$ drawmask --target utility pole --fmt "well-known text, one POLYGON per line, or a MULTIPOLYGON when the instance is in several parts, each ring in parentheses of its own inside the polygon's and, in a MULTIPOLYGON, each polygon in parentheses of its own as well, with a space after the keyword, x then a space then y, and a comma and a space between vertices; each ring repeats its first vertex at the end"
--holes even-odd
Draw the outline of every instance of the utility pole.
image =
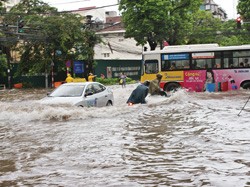
POLYGON ((54 88, 54 63, 52 59, 51 64, 51 78, 52 84, 52 88, 54 88))
MULTIPOLYGON (((48 73, 47 66, 44 68, 46 68, 45 71, 45 88, 48 89, 48 73)), ((47 64, 47 63, 46 62, 46 64, 47 64)))
POLYGON ((8 77, 8 88, 11 89, 12 89, 11 73, 11 69, 10 56, 10 52, 8 47, 5 47, 5 51, 7 59, 7 63, 8 67, 7 71, 8 77))

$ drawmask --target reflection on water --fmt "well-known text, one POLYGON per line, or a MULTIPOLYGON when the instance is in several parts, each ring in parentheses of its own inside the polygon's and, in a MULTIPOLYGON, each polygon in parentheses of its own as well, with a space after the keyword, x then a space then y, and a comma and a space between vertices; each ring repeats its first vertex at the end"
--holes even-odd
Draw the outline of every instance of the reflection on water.
POLYGON ((170 98, 160 102, 147 105, 129 107, 120 103, 125 103, 126 98, 118 97, 118 104, 113 107, 103 108, 78 108, 66 106, 44 106, 37 103, 36 98, 41 98, 45 91, 28 92, 23 100, 15 97, 2 96, 0 119, 0 186, 243 186, 250 186, 250 155, 249 151, 250 143, 249 133, 250 129, 249 123, 250 111, 248 106, 241 117, 235 117, 248 97, 248 92, 211 94, 177 93, 170 98))

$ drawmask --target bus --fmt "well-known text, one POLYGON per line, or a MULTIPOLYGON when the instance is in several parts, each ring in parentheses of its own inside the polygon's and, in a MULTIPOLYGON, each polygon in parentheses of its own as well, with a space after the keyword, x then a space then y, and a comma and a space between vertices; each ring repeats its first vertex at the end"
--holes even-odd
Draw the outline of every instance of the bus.
POLYGON ((180 87, 185 88, 190 91, 201 92, 207 90, 209 85, 212 91, 221 91, 236 90, 241 88, 246 89, 250 89, 250 45, 232 46, 226 46, 222 47, 217 44, 199 44, 195 45, 166 46, 162 50, 148 51, 144 51, 142 55, 142 67, 141 82, 148 81, 155 79, 157 74, 161 74, 163 76, 160 84, 160 87, 166 91, 174 90, 180 87))

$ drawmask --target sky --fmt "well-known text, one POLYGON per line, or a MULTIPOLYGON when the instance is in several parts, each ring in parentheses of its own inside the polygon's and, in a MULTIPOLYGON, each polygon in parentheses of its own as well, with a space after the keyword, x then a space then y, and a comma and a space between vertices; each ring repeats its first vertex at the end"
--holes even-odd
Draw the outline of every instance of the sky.
POLYGON ((58 11, 69 10, 76 10, 80 8, 88 7, 93 6, 99 7, 106 6, 110 6, 105 8, 107 10, 116 10, 118 9, 117 6, 112 6, 109 5, 113 5, 118 4, 118 0, 43 0, 43 1, 48 3, 52 6, 56 7, 60 10, 58 11))
MULTIPOLYGON (((114 5, 118 3, 118 0, 44 0, 44 2, 46 2, 50 4, 50 5, 58 8, 60 10, 58 11, 67 10, 76 10, 80 8, 86 7, 93 6, 99 7, 104 6, 114 5)), ((214 0, 215 3, 219 5, 222 9, 226 11, 227 14, 229 19, 232 19, 237 17, 237 12, 236 8, 238 0, 214 0)), ((117 10, 117 6, 111 6, 104 9, 111 10, 117 10)))
POLYGON ((236 8, 238 1, 239 0, 214 0, 215 3, 219 5, 222 9, 226 11, 227 14, 229 19, 237 18, 237 12, 236 8))

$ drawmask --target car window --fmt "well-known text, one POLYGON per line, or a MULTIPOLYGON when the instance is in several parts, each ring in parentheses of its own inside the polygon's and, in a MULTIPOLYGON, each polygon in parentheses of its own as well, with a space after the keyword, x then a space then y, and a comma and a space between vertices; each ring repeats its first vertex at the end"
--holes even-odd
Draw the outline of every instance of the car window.
POLYGON ((77 97, 81 96, 85 87, 86 86, 72 85, 63 85, 59 87, 56 90, 50 94, 50 96, 55 97, 77 97))
POLYGON ((99 84, 93 84, 93 88, 97 94, 98 93, 99 93, 105 90, 105 87, 103 85, 99 84))
POLYGON ((91 94, 95 94, 96 93, 94 88, 93 85, 93 84, 89 85, 88 85, 86 89, 86 93, 87 95, 91 94))

